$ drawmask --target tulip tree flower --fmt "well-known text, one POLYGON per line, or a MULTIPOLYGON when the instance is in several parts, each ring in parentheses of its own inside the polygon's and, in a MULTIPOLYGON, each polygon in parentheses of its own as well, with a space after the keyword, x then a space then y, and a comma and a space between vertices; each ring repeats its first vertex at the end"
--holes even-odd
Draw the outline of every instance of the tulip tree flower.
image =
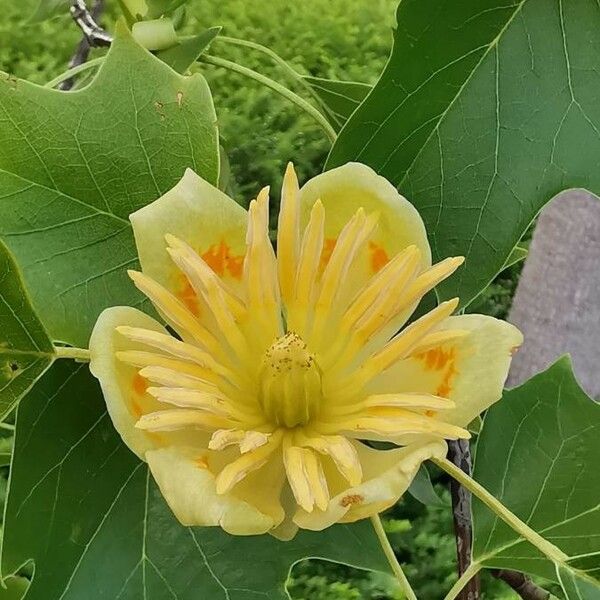
POLYGON ((269 237, 269 189, 262 189, 247 211, 189 169, 175 187, 153 203, 130 216, 143 272, 129 272, 134 284, 152 302, 162 322, 132 307, 113 307, 101 313, 90 340, 91 370, 99 378, 112 421, 126 444, 147 463, 167 503, 183 525, 220 526, 229 533, 243 535, 269 533, 288 540, 300 528, 315 530, 372 516, 393 505, 404 494, 423 460, 444 458, 447 439, 468 438, 467 423, 500 398, 513 351, 522 343, 521 332, 507 323, 479 314, 452 316, 459 300, 442 301, 435 309, 406 325, 422 297, 461 265, 462 257, 447 258, 433 266, 424 224, 415 208, 388 182, 364 165, 352 163, 314 177, 300 189, 292 165, 288 166, 283 185, 275 253, 269 237), (394 444, 394 449, 380 450, 382 441, 394 444))

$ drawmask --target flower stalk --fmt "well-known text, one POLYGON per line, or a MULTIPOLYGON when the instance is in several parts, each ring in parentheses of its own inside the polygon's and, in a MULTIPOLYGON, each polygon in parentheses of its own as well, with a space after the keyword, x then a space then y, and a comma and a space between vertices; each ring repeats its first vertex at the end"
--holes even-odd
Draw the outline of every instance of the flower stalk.
POLYGON ((393 549, 386 535, 380 518, 378 514, 371 516, 371 521, 376 534, 381 545, 383 551, 398 582, 403 592, 408 600, 418 600, 397 559, 393 549))

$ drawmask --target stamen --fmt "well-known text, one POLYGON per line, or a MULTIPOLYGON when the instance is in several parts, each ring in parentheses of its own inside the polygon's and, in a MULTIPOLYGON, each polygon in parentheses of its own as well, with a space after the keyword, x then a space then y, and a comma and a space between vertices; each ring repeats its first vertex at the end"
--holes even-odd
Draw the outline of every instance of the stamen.
POLYGON ((288 163, 283 180, 278 226, 277 249, 277 257, 279 281, 283 301, 287 304, 291 300, 294 290, 295 277, 298 263, 299 251, 299 184, 292 163, 288 163))
POLYGON ((277 267, 276 258, 268 234, 268 188, 263 188, 257 198, 250 203, 249 212, 249 222, 247 238, 247 250, 244 262, 244 279, 248 296, 248 308, 254 319, 260 322, 259 336, 269 342, 283 333, 279 297, 279 287, 277 281, 277 267))
POLYGON ((346 479, 352 487, 360 484, 362 480, 362 468, 354 445, 344 437, 336 435, 327 436, 319 435, 309 437, 301 432, 297 434, 298 441, 302 446, 309 447, 322 454, 329 456, 334 462, 341 475, 346 479))
POLYGON ((220 416, 192 409, 169 409, 150 413, 143 415, 135 425, 136 428, 148 431, 171 431, 190 427, 200 429, 209 430, 208 431, 221 428, 227 428, 232 422, 220 416))
POLYGON ((452 314, 457 307, 459 302, 457 298, 442 303, 437 307, 410 325, 395 337, 380 351, 369 358, 357 372, 348 378, 347 382, 343 387, 330 390, 339 397, 343 397, 354 391, 361 389, 372 378, 386 369, 395 362, 405 357, 422 338, 440 323, 452 314))
POLYGON ((213 280, 225 296, 229 309, 238 317, 246 313, 245 307, 242 301, 224 280, 217 276, 212 269, 193 248, 178 238, 170 234, 165 234, 165 241, 171 246, 167 250, 177 250, 185 259, 185 271, 182 266, 178 265, 181 270, 184 271, 197 295, 200 295, 207 279, 213 280))
POLYGON ((150 382, 169 387, 174 387, 196 389, 209 393, 218 393, 218 387, 213 383, 207 380, 180 372, 176 370, 157 366, 150 366, 140 369, 140 375, 150 382))
POLYGON ((126 326, 119 326, 115 329, 122 335, 133 341, 141 343, 163 351, 167 353, 182 359, 194 362, 203 367, 208 368, 216 373, 229 377, 234 377, 233 373, 228 369, 219 364, 210 354, 192 345, 178 340, 172 336, 151 330, 141 328, 126 326))
POLYGON ((378 394, 369 396, 363 401, 337 405, 329 405, 327 412, 320 415, 320 419, 324 421, 330 421, 351 415, 361 416, 376 409, 391 408, 407 408, 413 410, 448 410, 455 407, 455 403, 451 400, 435 395, 420 393, 391 393, 389 394, 378 394))
POLYGON ((306 470, 304 449, 299 447, 290 445, 284 449, 284 464, 289 484, 297 503, 307 512, 312 512, 315 501, 306 470))
POLYGON ((204 411, 223 416, 231 416, 225 407, 225 403, 222 397, 186 388, 148 387, 147 392, 161 402, 162 402, 185 408, 191 408, 204 411))
POLYGON ((192 270, 188 258, 181 250, 168 248, 168 251, 175 263, 187 276, 195 290, 204 298, 206 305, 213 316, 220 331, 224 342, 243 360, 250 358, 248 345, 231 313, 221 286, 217 283, 215 275, 205 277, 201 275, 202 279, 198 280, 199 275, 192 270))
POLYGON ((230 446, 239 444, 244 437, 245 433, 243 430, 235 429, 220 429, 213 433, 208 445, 208 448, 212 450, 222 450, 230 446))
POLYGON ((321 201, 317 200, 312 208, 310 218, 304 233, 298 268, 295 283, 293 300, 288 307, 288 330, 296 331, 302 335, 306 333, 307 324, 309 320, 311 299, 319 269, 320 259, 323 247, 325 211, 321 201))
POLYGON ((467 439, 471 437, 469 432, 463 428, 440 421, 432 417, 425 416, 402 409, 394 409, 393 415, 390 410, 382 416, 366 416, 324 427, 325 431, 346 431, 354 433, 358 437, 369 432, 391 441, 396 437, 408 434, 430 434, 439 436, 445 439, 467 439))
POLYGON ((326 479, 321 462, 317 456, 312 450, 306 449, 302 449, 303 454, 304 470, 308 484, 311 489, 315 504, 321 510, 326 510, 328 506, 330 498, 326 479))
POLYGON ((338 325, 327 321, 331 320, 332 308, 353 261, 377 225, 378 215, 376 214, 365 217, 364 209, 360 208, 341 232, 330 259, 323 274, 320 293, 315 304, 315 316, 310 337, 310 345, 318 350, 324 331, 329 327, 338 325))
POLYGON ((142 273, 129 270, 128 274, 138 289, 147 296, 170 324, 184 337, 188 334, 195 340, 212 353, 217 354, 222 351, 217 341, 200 323, 179 300, 159 284, 142 273))
POLYGON ((116 358, 125 363, 138 368, 153 367, 162 367, 166 369, 177 371, 181 373, 209 381, 213 383, 220 381, 220 377, 211 370, 201 367, 197 364, 174 359, 160 354, 144 351, 128 350, 130 351, 116 351, 116 358))
POLYGON ((283 434, 281 430, 273 433, 267 443, 243 455, 225 467, 219 474, 216 479, 216 490, 218 494, 223 494, 228 492, 251 472, 256 470, 263 466, 269 459, 272 453, 280 446, 283 434))

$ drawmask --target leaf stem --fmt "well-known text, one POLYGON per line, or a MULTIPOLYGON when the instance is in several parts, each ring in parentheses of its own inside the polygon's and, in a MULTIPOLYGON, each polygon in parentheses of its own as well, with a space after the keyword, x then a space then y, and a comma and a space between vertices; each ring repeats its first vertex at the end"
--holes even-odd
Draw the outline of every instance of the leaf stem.
POLYGON ((380 517, 377 514, 371 517, 371 521, 376 534, 381 545, 383 551, 398 582, 407 599, 410 600, 418 600, 401 567, 397 560, 396 556, 390 543, 385 533, 380 517))
POLYGON ((566 561, 568 557, 564 552, 541 536, 513 513, 482 486, 447 459, 431 458, 433 462, 465 487, 491 510, 503 520, 514 530, 524 538, 535 546, 550 559, 555 562, 562 563, 566 561))
POLYGON ((337 135, 333 128, 318 109, 298 95, 279 83, 253 70, 228 60, 219 57, 203 54, 197 61, 225 68, 254 80, 271 89, 293 103, 310 116, 319 124, 328 136, 331 142, 335 142, 337 135))
POLYGON ((57 358, 62 359, 62 358, 71 359, 81 362, 90 362, 90 353, 89 349, 85 349, 73 347, 54 346, 55 353, 57 358))
POLYGON ((464 588, 475 575, 480 571, 481 567, 480 563, 471 562, 471 563, 459 578, 445 597, 444 600, 455 600, 464 588))
POLYGON ((307 83, 303 76, 286 61, 271 49, 261 44, 252 41, 226 36, 220 35, 215 38, 215 41, 219 41, 234 45, 253 49, 266 55, 290 75, 295 81, 309 92, 313 98, 320 102, 319 98, 310 84, 307 83))
POLYGON ((74 66, 61 74, 44 85, 47 88, 53 88, 62 82, 69 79, 78 74, 99 65, 105 60, 105 56, 101 56, 79 65, 74 66))
POLYGON ((4 429, 10 431, 14 431, 15 429, 15 425, 8 423, 4 422, 0 422, 0 429, 4 429))

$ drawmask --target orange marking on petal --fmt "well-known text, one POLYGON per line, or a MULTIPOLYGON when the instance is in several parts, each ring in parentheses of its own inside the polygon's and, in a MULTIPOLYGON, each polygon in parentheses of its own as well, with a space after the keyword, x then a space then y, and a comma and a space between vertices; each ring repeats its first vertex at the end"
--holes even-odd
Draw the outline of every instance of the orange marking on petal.
POLYGON ((385 249, 380 245, 372 241, 369 242, 370 258, 371 268, 374 274, 378 272, 389 262, 389 258, 385 249))
POLYGON ((199 317, 200 315, 200 308, 196 294, 191 284, 188 279, 184 274, 180 273, 179 275, 180 283, 176 295, 194 316, 199 317))
POLYGON ((141 395, 145 394, 148 386, 147 380, 143 377, 142 377, 137 371, 132 380, 132 386, 137 395, 141 395))
POLYGON ((208 469, 209 467, 208 459, 209 458, 204 455, 199 455, 194 461, 198 468, 204 469, 208 469))
POLYGON ((215 244, 210 247, 200 256, 211 268, 215 273, 222 277, 228 272, 230 276, 240 280, 243 270, 243 255, 233 255, 229 247, 223 239, 219 244, 215 244))
POLYGON ((428 410, 425 411, 425 415, 429 417, 434 417, 437 413, 436 411, 428 409, 428 410))
POLYGON ((443 371, 442 378, 437 388, 434 393, 438 396, 448 398, 452 390, 452 385, 454 378, 458 372, 456 368, 456 348, 454 347, 445 350, 442 348, 438 347, 417 355, 416 356, 417 359, 424 361, 426 370, 443 371))
POLYGON ((358 494, 352 494, 345 496, 341 499, 340 504, 342 507, 346 507, 362 503, 364 501, 364 497, 358 494))
POLYGON ((135 417, 139 419, 142 415, 143 414, 143 410, 141 406, 136 400, 132 400, 131 403, 131 408, 133 413, 135 417))
POLYGON ((323 247, 320 258, 320 263, 319 267, 322 272, 327 265, 332 255, 334 249, 337 242, 337 238, 328 238, 324 240, 323 247))

